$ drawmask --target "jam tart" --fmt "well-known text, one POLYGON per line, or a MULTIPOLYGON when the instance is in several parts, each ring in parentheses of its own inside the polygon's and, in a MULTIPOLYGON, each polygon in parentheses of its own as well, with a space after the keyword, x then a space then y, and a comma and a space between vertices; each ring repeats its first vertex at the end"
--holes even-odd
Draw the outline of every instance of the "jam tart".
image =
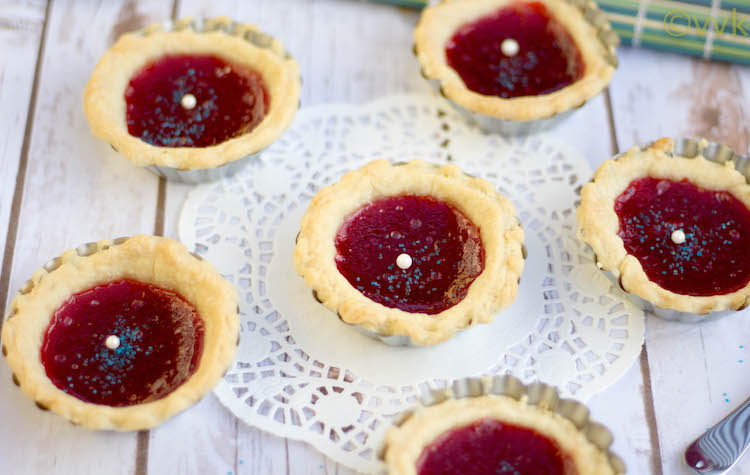
POLYGON ((561 399, 555 387, 539 383, 526 386, 514 377, 508 375, 481 379, 463 379, 455 381, 449 389, 426 394, 415 408, 402 415, 388 431, 380 455, 387 465, 389 475, 445 475, 449 474, 478 475, 493 473, 563 475, 616 475, 625 473, 624 463, 608 450, 614 438, 605 427, 590 420, 588 409, 578 401, 561 399))
POLYGON ((238 298, 235 289, 209 263, 189 253, 183 245, 170 239, 138 234, 134 237, 90 243, 68 251, 51 260, 24 285, 12 302, 4 327, 2 347, 13 375, 13 380, 41 409, 50 410, 77 424, 93 429, 140 430, 155 426, 195 403, 216 385, 231 363, 239 340, 238 298))
POLYGON ((472 325, 489 322, 515 299, 524 259, 523 234, 514 206, 486 180, 470 177, 453 165, 438 167, 420 160, 394 165, 384 160, 376 160, 358 170, 347 173, 338 183, 320 190, 314 197, 302 220, 293 259, 295 269, 312 289, 315 297, 344 321, 390 344, 434 345, 449 339, 458 331, 472 325))
POLYGON ((170 179, 187 182, 207 181, 232 174, 248 163, 249 159, 276 140, 291 123, 299 106, 301 81, 297 64, 284 50, 280 43, 252 25, 236 23, 224 17, 204 20, 187 19, 152 25, 142 30, 123 35, 102 57, 93 72, 84 92, 84 110, 94 135, 106 141, 132 162, 170 179))
POLYGON ((612 274, 623 290, 652 307, 675 311, 674 319, 685 319, 679 313, 703 315, 726 310, 740 310, 747 307, 750 296, 750 269, 746 257, 750 242, 750 187, 745 176, 736 169, 734 161, 738 157, 727 147, 695 141, 680 141, 677 151, 673 139, 663 138, 645 147, 635 147, 601 165, 590 182, 582 188, 580 205, 578 209, 579 237, 594 249, 597 267, 612 274))
POLYGON ((615 50, 619 40, 604 15, 593 2, 566 0, 443 0, 424 9, 414 34, 414 51, 421 64, 423 76, 435 83, 443 95, 487 131, 510 132, 544 128, 553 124, 565 113, 581 106, 607 86, 617 66, 615 50))

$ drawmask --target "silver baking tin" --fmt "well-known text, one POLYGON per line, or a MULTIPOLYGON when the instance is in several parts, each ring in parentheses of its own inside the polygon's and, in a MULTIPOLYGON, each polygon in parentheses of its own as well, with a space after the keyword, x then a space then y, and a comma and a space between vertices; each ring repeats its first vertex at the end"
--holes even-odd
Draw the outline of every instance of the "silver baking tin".
MULTIPOLYGON (((574 108, 554 114, 550 117, 527 121, 518 121, 503 119, 478 113, 465 108, 446 97, 441 88, 440 80, 429 78, 422 71, 422 74, 442 96, 446 98, 470 123, 474 123, 484 132, 506 135, 524 135, 543 131, 554 127, 568 118, 577 110, 584 106, 587 100, 574 108)), ((599 40, 607 53, 606 61, 616 69, 619 63, 616 53, 616 49, 620 42, 619 38, 612 28, 604 12, 600 10, 596 3, 592 0, 565 0, 581 11, 586 21, 594 27, 597 32, 599 40)), ((430 4, 436 4, 441 2, 435 1, 430 4)))
MULTIPOLYGON (((369 330, 357 325, 352 324, 351 326, 358 332, 367 336, 378 340, 390 346, 401 346, 417 348, 423 348, 426 346, 415 344, 409 335, 392 335, 388 336, 379 334, 376 332, 369 330)), ((466 330, 458 330, 455 335, 456 335, 466 330)))
POLYGON ((262 151, 259 151, 217 167, 201 169, 177 169, 172 167, 152 165, 144 167, 159 176, 171 181, 188 184, 198 184, 216 181, 233 176, 248 165, 253 159, 259 157, 262 151))
MULTIPOLYGON (((447 389, 428 392, 421 395, 417 407, 410 409, 394 418, 394 425, 398 427, 402 425, 415 413, 419 406, 426 407, 437 405, 449 399, 460 399, 492 395, 509 397, 516 400, 525 400, 527 404, 555 412, 573 423, 578 430, 585 434, 589 441, 606 454, 610 465, 616 474, 623 474, 627 472, 624 462, 609 450, 614 439, 611 432, 603 425, 590 419, 590 410, 582 403, 573 399, 563 399, 555 387, 539 382, 526 385, 512 375, 503 375, 480 378, 466 378, 455 380, 447 389)), ((378 454, 379 458, 383 460, 388 447, 382 447, 378 454)))
MULTIPOLYGON (((721 164, 728 162, 732 162, 734 166, 750 184, 750 158, 736 153, 729 147, 725 145, 701 139, 675 138, 673 151, 667 155, 688 158, 695 158, 701 155, 707 160, 721 164)), ((603 274, 616 285, 622 289, 635 304, 646 312, 663 319, 688 323, 695 323, 719 318, 736 313, 736 310, 726 310, 704 314, 698 314, 668 309, 660 308, 636 295, 625 291, 617 278, 610 272, 602 269, 603 274)), ((644 150, 650 147, 651 143, 639 147, 644 150)), ((623 154, 619 154, 612 158, 618 158, 623 154)))
MULTIPOLYGON (((339 319, 344 323, 363 335, 380 341, 390 346, 401 346, 419 348, 424 348, 424 345, 419 345, 415 344, 409 335, 384 335, 368 329, 356 324, 345 322, 341 317, 339 313, 338 315, 339 319)), ((322 301, 318 298, 316 290, 312 290, 313 297, 319 304, 323 305, 322 301)), ((456 336, 460 332, 465 331, 465 329, 461 329, 456 332, 456 336)))
MULTIPOLYGON (((244 31, 245 24, 224 19, 185 18, 175 21, 167 21, 146 27, 146 28, 134 32, 142 36, 147 36, 153 33, 162 32, 182 31, 187 29, 202 33, 207 33, 219 31, 242 38, 256 47, 265 48, 278 54, 284 54, 285 59, 292 57, 287 51, 280 53, 273 47, 276 41, 273 37, 257 30, 244 31)), ((261 150, 256 150, 247 155, 217 167, 201 169, 179 169, 172 167, 156 165, 146 166, 145 168, 159 176, 171 181, 189 184, 207 183, 229 177, 237 173, 245 167, 254 159, 260 156, 261 150)))

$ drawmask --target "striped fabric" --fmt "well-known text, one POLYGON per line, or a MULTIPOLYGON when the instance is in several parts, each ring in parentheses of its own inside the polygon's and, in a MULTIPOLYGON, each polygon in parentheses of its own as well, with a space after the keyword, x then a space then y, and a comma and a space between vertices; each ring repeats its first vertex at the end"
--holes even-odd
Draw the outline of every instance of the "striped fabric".
MULTIPOLYGON (((657 49, 711 59, 750 64, 750 0, 701 0, 679 1, 649 0, 595 0, 599 6, 607 15, 615 32, 620 36, 623 44, 657 49)), ((425 6, 429 0, 374 0, 379 2, 418 8, 425 6)))

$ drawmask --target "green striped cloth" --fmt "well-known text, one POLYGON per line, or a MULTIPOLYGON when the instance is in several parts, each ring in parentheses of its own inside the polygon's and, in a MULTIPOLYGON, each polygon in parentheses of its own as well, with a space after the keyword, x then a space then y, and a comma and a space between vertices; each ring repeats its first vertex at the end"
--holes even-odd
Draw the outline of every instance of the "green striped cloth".
MULTIPOLYGON (((594 0, 607 15, 615 32, 620 36, 623 44, 657 49, 696 56, 745 64, 750 64, 750 0, 693 0, 689 1, 617 0, 594 0)), ((420 8, 427 4, 428 0, 374 0, 384 3, 420 8)))

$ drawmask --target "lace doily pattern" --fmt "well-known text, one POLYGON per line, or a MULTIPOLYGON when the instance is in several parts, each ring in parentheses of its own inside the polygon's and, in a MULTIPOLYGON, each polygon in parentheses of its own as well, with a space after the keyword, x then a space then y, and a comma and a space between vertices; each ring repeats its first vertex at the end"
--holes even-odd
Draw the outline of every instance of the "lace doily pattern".
POLYGON ((302 110, 288 132, 234 178, 195 189, 186 200, 179 220, 180 239, 191 249, 213 262, 241 293, 242 337, 236 360, 215 393, 240 420, 280 436, 306 440, 331 458, 358 471, 373 472, 382 469, 376 455, 384 433, 393 417, 410 406, 423 391, 442 388, 458 377, 510 373, 526 382, 538 380, 558 386, 563 394, 584 400, 616 381, 630 366, 639 353, 644 338, 644 315, 594 266, 592 252, 575 238, 577 192, 592 172, 579 154, 551 137, 509 138, 483 134, 469 125, 440 97, 399 95, 362 105, 326 105, 302 110), (290 264, 299 222, 313 195, 322 187, 337 182, 344 173, 379 157, 401 162, 416 157, 440 164, 452 162, 468 173, 489 180, 516 204, 523 223, 529 255, 516 302, 490 325, 480 325, 435 348, 392 348, 360 334, 318 304, 290 264))

